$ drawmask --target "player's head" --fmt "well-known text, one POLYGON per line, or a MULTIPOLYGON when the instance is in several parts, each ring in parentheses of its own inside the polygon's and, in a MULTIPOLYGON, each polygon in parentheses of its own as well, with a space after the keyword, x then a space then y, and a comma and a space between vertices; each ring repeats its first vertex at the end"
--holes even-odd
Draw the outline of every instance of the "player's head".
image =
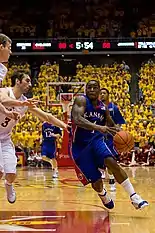
POLYGON ((4 34, 1 34, 0 32, 0 60, 1 64, 3 61, 3 63, 8 62, 8 60, 11 54, 11 43, 12 43, 11 39, 4 34))
POLYGON ((30 89, 32 85, 31 83, 31 79, 29 75, 30 74, 24 71, 16 71, 11 77, 11 86, 14 87, 18 88, 22 94, 26 94, 30 89))
POLYGON ((100 97, 101 101, 103 101, 104 102, 109 100, 109 90, 105 88, 102 88, 100 91, 100 97))
POLYGON ((100 92, 100 85, 99 81, 95 80, 90 80, 86 85, 86 95, 90 98, 88 99, 94 100, 98 99, 100 92))

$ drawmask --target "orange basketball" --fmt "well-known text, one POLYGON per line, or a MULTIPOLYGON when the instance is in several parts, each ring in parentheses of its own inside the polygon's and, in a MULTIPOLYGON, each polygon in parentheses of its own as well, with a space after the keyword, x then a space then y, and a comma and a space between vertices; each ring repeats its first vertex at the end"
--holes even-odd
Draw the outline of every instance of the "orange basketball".
POLYGON ((118 152, 128 152, 132 150, 134 146, 134 140, 131 134, 125 131, 119 131, 121 132, 117 132, 113 139, 114 145, 116 148, 118 152))

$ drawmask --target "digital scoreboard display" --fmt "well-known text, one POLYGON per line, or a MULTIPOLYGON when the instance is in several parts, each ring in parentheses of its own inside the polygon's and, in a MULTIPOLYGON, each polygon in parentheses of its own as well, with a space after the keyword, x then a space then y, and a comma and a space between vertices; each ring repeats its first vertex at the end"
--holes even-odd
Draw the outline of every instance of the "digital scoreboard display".
POLYGON ((149 41, 147 38, 147 41, 137 41, 131 42, 119 39, 100 39, 96 38, 96 39, 51 39, 40 40, 38 39, 18 40, 13 40, 12 47, 13 52, 42 52, 40 51, 49 52, 72 52, 70 51, 76 52, 85 50, 92 51, 108 51, 113 50, 117 51, 136 50, 150 50, 150 49, 154 50, 155 48, 155 41, 149 41))

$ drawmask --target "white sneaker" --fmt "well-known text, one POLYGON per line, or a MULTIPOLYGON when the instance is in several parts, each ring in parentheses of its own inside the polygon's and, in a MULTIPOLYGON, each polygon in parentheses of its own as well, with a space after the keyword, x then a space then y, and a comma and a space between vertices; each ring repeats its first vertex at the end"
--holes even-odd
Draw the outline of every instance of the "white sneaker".
POLYGON ((130 197, 132 205, 136 208, 134 209, 142 209, 147 206, 149 205, 147 201, 143 200, 140 196, 135 193, 135 194, 131 196, 133 197, 130 197))
POLYGON ((52 177, 54 178, 58 178, 59 174, 58 175, 58 170, 55 170, 54 168, 52 177))
POLYGON ((110 191, 114 192, 115 190, 116 192, 116 185, 114 184, 110 184, 110 191))
POLYGON ((98 195, 100 198, 105 207, 109 209, 113 209, 114 207, 114 202, 113 201, 107 193, 105 189, 105 194, 103 195, 98 194, 98 195))
POLYGON ((12 184, 10 185, 9 186, 5 180, 5 186, 7 194, 7 199, 9 203, 13 204, 16 200, 16 194, 12 184))

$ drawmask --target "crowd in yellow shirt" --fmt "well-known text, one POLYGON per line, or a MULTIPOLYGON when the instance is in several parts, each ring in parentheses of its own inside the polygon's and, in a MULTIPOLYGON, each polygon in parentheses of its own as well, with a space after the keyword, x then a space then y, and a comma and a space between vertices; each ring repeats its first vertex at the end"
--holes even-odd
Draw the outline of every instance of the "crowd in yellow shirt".
POLYGON ((125 112, 124 115, 127 122, 127 126, 126 124, 123 128, 128 130, 132 133, 134 137, 136 142, 139 142, 139 146, 142 147, 146 145, 148 141, 152 143, 155 142, 155 118, 154 116, 155 112, 153 115, 155 104, 155 81, 154 77, 155 67, 155 63, 151 62, 152 63, 147 63, 142 66, 140 70, 140 74, 139 87, 142 92, 142 99, 139 104, 128 106, 128 109, 124 109, 125 112))
MULTIPOLYGON (((154 104, 155 96, 155 83, 153 74, 155 73, 155 64, 153 63, 152 65, 146 64, 140 69, 140 75, 139 86, 143 92, 144 98, 143 102, 134 105, 130 103, 129 85, 131 80, 131 76, 129 72, 123 68, 123 64, 119 64, 115 63, 109 66, 108 65, 97 67, 89 64, 85 66, 78 62, 77 69, 77 74, 74 81, 79 81, 86 82, 93 79, 99 80, 102 88, 105 87, 109 90, 110 94, 111 101, 118 105, 125 119, 127 124, 123 126, 123 130, 128 130, 134 136, 135 140, 140 146, 144 146, 148 141, 153 142, 155 137, 155 118, 153 118, 153 113, 150 107, 154 104)), ((23 147, 26 147, 34 149, 35 146, 39 148, 39 144, 41 136, 41 128, 42 124, 37 118, 33 116, 28 112, 24 117, 17 125, 13 131, 12 138, 15 145, 19 145, 23 147)), ((46 95, 47 82, 54 82, 59 81, 62 77, 58 77, 59 67, 56 63, 52 65, 43 64, 40 68, 40 71, 37 84, 34 85, 33 90, 33 96, 41 101, 45 104, 40 104, 41 108, 46 111, 51 111, 60 118, 62 118, 63 112, 61 107, 57 108, 58 107, 49 107, 45 105, 47 93, 46 95)), ((29 65, 26 64, 23 66, 12 65, 9 69, 6 79, 4 81, 4 85, 10 85, 10 81, 9 77, 12 72, 17 69, 29 69, 29 65)), ((50 98, 56 101, 58 97, 56 95, 56 91, 51 85, 50 90, 50 98)))

